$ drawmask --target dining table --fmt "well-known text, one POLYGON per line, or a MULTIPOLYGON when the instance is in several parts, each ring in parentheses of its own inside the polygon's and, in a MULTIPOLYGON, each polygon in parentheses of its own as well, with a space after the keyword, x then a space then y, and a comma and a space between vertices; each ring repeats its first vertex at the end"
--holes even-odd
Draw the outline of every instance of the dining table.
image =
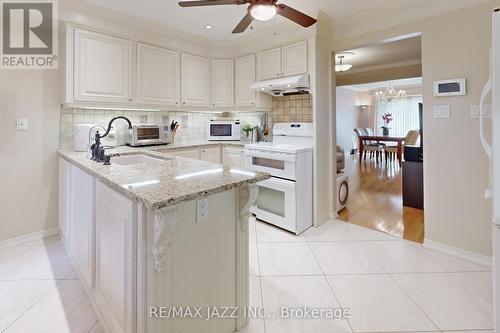
POLYGON ((364 148, 365 142, 368 141, 380 143, 381 142, 393 142, 397 143, 397 156, 398 162, 401 167, 402 163, 402 154, 403 144, 406 138, 407 137, 390 136, 368 135, 358 136, 359 140, 358 148, 359 146, 359 160, 361 164, 364 148))

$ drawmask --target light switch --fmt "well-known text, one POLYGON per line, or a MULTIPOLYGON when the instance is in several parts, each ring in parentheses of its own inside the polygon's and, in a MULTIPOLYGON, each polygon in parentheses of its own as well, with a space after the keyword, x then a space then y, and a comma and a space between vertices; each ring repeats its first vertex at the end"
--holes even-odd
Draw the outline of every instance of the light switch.
POLYGON ((28 129, 28 119, 26 118, 17 118, 16 121, 16 130, 19 131, 27 131, 28 129))
POLYGON ((208 202, 206 198, 205 199, 201 199, 197 201, 197 212, 196 223, 200 224, 205 223, 208 221, 208 202))
POLYGON ((436 118, 449 118, 450 116, 450 106, 448 105, 437 105, 433 107, 433 117, 436 118))
MULTIPOLYGON (((471 108, 471 118, 479 118, 479 105, 472 105, 471 108)), ((483 108, 483 117, 486 118, 491 118, 491 105, 484 105, 483 108)))

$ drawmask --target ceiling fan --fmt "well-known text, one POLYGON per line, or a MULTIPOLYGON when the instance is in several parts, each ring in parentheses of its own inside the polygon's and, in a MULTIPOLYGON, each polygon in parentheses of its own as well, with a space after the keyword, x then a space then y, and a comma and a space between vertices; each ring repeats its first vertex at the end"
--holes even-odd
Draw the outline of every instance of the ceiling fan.
POLYGON ((308 27, 316 23, 317 20, 295 9, 283 4, 277 4, 278 0, 199 0, 195 1, 183 1, 179 2, 179 6, 184 7, 193 7, 219 5, 242 5, 249 4, 246 15, 231 33, 243 33, 250 25, 254 19, 261 21, 266 21, 272 19, 277 14, 282 16, 304 27, 308 27))

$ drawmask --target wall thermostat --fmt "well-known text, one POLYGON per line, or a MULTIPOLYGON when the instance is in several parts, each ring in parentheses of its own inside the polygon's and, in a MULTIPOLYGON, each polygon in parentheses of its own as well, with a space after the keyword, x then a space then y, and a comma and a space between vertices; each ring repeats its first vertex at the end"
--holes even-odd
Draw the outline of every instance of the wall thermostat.
POLYGON ((435 81, 433 83, 433 95, 437 97, 457 96, 461 96, 466 95, 466 78, 461 78, 459 79, 454 79, 435 81))

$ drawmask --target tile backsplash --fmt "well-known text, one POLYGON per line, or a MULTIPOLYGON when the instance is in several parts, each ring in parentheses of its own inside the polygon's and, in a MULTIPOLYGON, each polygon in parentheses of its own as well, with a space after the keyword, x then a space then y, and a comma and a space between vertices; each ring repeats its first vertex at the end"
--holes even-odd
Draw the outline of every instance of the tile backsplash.
POLYGON ((272 106, 272 114, 274 122, 313 122, 312 103, 312 95, 308 94, 301 94, 299 95, 293 95, 285 96, 273 97, 272 106))
MULTIPOLYGON (((154 124, 169 123, 173 120, 179 122, 180 127, 176 135, 175 142, 200 141, 207 140, 207 130, 208 122, 212 119, 218 118, 239 119, 243 125, 246 124, 257 125, 259 121, 259 112, 233 113, 225 113, 223 114, 217 113, 185 112, 171 111, 134 111, 112 110, 90 109, 69 108, 61 110, 60 118, 61 124, 61 149, 68 149, 73 147, 73 133, 79 124, 91 124, 100 125, 106 127, 110 119, 117 116, 124 116, 130 119, 134 123, 154 124)), ((126 127, 126 123, 120 121, 115 123, 115 125, 121 124, 126 127)))

